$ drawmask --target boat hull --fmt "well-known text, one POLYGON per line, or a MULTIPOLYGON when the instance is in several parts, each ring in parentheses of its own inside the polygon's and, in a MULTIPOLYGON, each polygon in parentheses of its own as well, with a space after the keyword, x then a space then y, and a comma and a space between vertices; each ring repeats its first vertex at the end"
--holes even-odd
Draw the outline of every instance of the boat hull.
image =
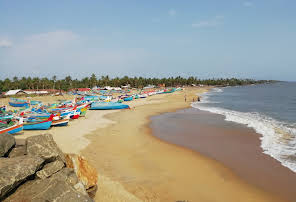
POLYGON ((17 103, 9 102, 9 105, 13 107, 27 107, 28 105, 28 103, 17 103))
POLYGON ((129 106, 124 104, 118 103, 103 103, 99 104, 92 104, 90 110, 111 110, 124 109, 128 109, 129 107, 129 106))
POLYGON ((57 120, 52 122, 51 126, 56 126, 54 127, 59 126, 67 126, 69 122, 69 119, 65 120, 57 120))
POLYGON ((46 121, 37 123, 29 124, 24 124, 23 129, 26 130, 48 130, 50 127, 52 123, 52 121, 46 121))
POLYGON ((133 99, 133 97, 128 97, 124 98, 124 101, 132 101, 133 99))
POLYGON ((23 130, 23 126, 22 124, 20 125, 15 125, 8 128, 7 128, 0 130, 0 134, 4 133, 13 134, 17 133, 23 130))

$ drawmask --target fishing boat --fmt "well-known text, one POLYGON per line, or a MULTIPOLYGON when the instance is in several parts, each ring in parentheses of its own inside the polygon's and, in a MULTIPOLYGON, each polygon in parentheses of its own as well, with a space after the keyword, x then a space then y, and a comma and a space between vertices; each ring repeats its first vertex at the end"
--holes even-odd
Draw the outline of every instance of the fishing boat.
POLYGON ((115 102, 95 102, 91 104, 90 110, 106 110, 123 109, 128 109, 129 107, 130 106, 121 103, 115 102))
POLYGON ((64 117, 60 117, 59 119, 55 120, 53 120, 51 126, 67 126, 69 122, 70 118, 69 114, 68 116, 64 117))
POLYGON ((8 123, 4 123, 3 121, 0 121, 0 134, 4 133, 13 134, 17 133, 23 130, 23 119, 21 118, 18 120, 14 120, 13 122, 13 120, 8 123))
POLYGON ((80 109, 80 117, 85 117, 86 113, 88 108, 86 107, 84 107, 80 109))
POLYGON ((133 100, 133 96, 131 96, 123 98, 124 101, 132 101, 133 100))
POLYGON ((30 101, 30 104, 33 105, 37 105, 43 103, 40 101, 35 101, 34 100, 30 101))
POLYGON ((24 122, 23 129, 26 130, 45 130, 49 129, 52 123, 52 122, 54 115, 52 114, 47 120, 43 120, 37 119, 34 121, 27 121, 25 124, 24 122))
POLYGON ((140 93, 139 98, 147 98, 149 96, 146 94, 141 94, 140 93))
POLYGON ((25 107, 29 106, 29 103, 25 101, 26 102, 14 101, 9 101, 9 105, 13 107, 25 107))

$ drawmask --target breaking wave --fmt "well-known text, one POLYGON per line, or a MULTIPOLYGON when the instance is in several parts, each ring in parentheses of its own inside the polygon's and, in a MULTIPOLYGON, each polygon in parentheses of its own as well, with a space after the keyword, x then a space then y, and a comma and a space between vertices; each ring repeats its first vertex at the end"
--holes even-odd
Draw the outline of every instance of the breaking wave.
POLYGON ((287 167, 296 173, 296 124, 290 124, 278 121, 272 118, 256 112, 242 112, 216 107, 207 106, 206 102, 207 103, 214 103, 209 100, 209 96, 215 93, 224 92, 219 90, 215 90, 210 92, 203 94, 203 98, 201 103, 192 103, 192 107, 218 114, 224 115, 226 121, 236 122, 237 123, 246 125, 246 126, 254 129, 258 133, 262 135, 260 138, 261 142, 261 146, 265 154, 269 155, 279 161, 282 165, 287 167))

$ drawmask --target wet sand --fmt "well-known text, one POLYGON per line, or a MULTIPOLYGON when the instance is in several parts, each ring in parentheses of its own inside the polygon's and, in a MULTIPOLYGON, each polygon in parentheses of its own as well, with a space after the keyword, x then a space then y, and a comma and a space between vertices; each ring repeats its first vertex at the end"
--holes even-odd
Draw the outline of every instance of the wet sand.
POLYGON ((296 184, 296 173, 283 166, 277 161, 271 157, 262 153, 263 152, 260 146, 260 135, 253 130, 242 125, 225 121, 224 116, 210 113, 193 108, 189 108, 172 113, 168 113, 157 116, 151 118, 152 121, 150 125, 155 136, 165 141, 188 148, 217 161, 229 168, 237 175, 245 181, 257 187, 287 200, 292 201, 296 201, 296 194, 295 190, 296 184))
POLYGON ((104 128, 99 129, 86 136, 90 140, 90 144, 81 152, 97 170, 99 174, 108 178, 123 187, 130 196, 124 198, 126 194, 121 195, 117 190, 117 186, 111 185, 107 188, 99 182, 99 189, 108 190, 106 195, 99 191, 96 196, 96 201, 159 201, 222 202, 258 202, 285 201, 273 193, 269 193, 264 190, 250 184, 240 178, 230 169, 219 162, 199 153, 166 142, 152 136, 150 126, 150 117, 164 113, 186 108, 191 106, 189 102, 184 103, 184 94, 186 93, 188 101, 197 96, 196 93, 203 93, 203 89, 194 88, 172 94, 152 96, 148 98, 146 103, 131 109, 105 115, 104 118, 111 120, 112 124, 104 128), (126 199, 126 198, 134 195, 134 198, 126 199))

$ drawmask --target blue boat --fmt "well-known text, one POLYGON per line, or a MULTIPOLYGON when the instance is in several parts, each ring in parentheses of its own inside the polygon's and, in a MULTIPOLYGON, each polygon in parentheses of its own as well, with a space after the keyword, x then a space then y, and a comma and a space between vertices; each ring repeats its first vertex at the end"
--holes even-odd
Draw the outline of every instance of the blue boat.
POLYGON ((33 105, 37 105, 43 103, 40 101, 32 101, 34 100, 30 101, 30 104, 33 105))
POLYGON ((14 122, 14 125, 8 126, 8 124, 5 128, 5 126, 0 128, 0 134, 5 133, 5 132, 9 134, 14 134, 19 132, 23 130, 23 125, 22 121, 18 122, 14 122))
POLYGON ((130 97, 126 97, 122 100, 127 101, 132 101, 133 99, 133 97, 131 95, 130 97))
POLYGON ((26 102, 9 102, 9 105, 13 107, 26 107, 30 105, 26 102))
POLYGON ((23 125, 23 129, 26 130, 46 130, 50 128, 52 121, 41 121, 43 122, 39 122, 35 123, 37 122, 26 123, 23 125))
POLYGON ((90 110, 106 110, 123 109, 128 109, 129 107, 130 106, 121 103, 109 102, 95 102, 91 104, 90 110))
POLYGON ((42 120, 39 122, 35 122, 35 121, 24 123, 23 128, 25 130, 45 130, 49 129, 52 123, 53 117, 55 115, 51 115, 47 120, 43 121, 42 120))

